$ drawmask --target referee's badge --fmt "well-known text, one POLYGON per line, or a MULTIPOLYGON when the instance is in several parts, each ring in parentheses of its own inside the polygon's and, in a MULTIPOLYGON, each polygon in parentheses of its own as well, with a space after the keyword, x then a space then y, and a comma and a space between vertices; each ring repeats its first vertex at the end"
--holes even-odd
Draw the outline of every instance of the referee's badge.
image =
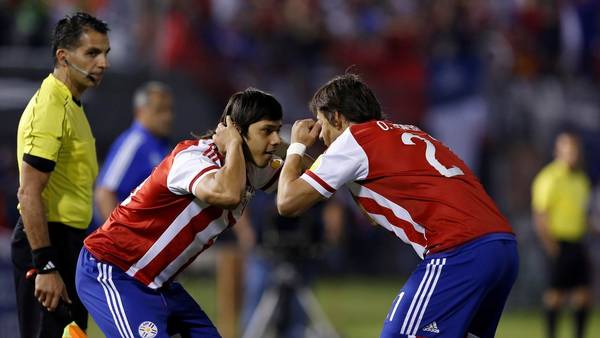
POLYGON ((153 338, 157 335, 158 331, 157 325, 150 321, 144 321, 139 325, 138 330, 140 337, 145 338, 153 338))

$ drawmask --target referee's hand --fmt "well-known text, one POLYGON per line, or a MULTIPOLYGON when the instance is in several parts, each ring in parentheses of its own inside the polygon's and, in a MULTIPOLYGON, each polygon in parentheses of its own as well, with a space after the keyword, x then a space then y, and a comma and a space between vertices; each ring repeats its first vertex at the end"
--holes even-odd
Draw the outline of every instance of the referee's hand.
POLYGON ((51 312, 55 310, 58 305, 61 298, 67 303, 71 304, 71 301, 69 297, 63 279, 57 271, 46 274, 37 274, 35 281, 35 296, 45 309, 51 312))

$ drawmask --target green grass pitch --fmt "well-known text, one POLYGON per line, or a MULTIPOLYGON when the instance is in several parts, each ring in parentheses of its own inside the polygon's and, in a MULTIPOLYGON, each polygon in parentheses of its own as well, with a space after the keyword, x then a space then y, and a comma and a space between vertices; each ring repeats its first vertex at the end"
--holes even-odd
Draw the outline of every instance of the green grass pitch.
MULTIPOLYGON (((403 283, 387 279, 358 277, 360 278, 348 278, 324 279, 317 282, 313 289, 328 317, 343 338, 355 338, 378 337, 384 319, 391 303, 403 283)), ((496 336, 498 338, 545 338, 541 310, 528 310, 506 311, 501 320, 496 336)), ((188 278, 181 280, 185 287, 192 294, 212 320, 216 323, 216 298, 214 278, 204 277, 188 278)), ((600 337, 600 312, 596 311, 591 317, 587 332, 587 338, 600 337)), ((569 338, 573 336, 571 317, 566 314, 560 320, 560 333, 557 338, 569 338)), ((89 338, 99 338, 104 336, 90 319, 89 338)))

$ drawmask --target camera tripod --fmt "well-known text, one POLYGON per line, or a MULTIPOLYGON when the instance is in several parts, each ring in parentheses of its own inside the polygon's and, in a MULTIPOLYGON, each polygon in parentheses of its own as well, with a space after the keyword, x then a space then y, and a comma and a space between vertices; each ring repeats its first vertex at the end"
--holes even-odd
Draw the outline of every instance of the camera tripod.
POLYGON ((293 264, 284 261, 274 270, 274 277, 271 284, 264 292, 241 338, 279 338, 289 321, 297 320, 290 315, 291 300, 296 297, 307 319, 304 335, 305 338, 336 338, 340 337, 330 323, 311 290, 306 286, 300 285, 298 273, 293 264))

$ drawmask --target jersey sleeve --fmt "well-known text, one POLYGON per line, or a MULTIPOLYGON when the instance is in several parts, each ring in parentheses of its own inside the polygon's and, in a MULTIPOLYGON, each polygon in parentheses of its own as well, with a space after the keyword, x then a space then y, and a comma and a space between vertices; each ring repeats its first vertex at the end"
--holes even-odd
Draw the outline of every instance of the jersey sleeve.
POLYGON ((304 180, 325 197, 328 198, 343 185, 348 182, 365 179, 368 174, 368 159, 364 150, 358 143, 350 131, 350 128, 347 128, 313 164, 300 178, 304 180))
POLYGON ((203 154, 201 148, 194 147, 186 149, 177 154, 175 157, 167 178, 167 185, 169 190, 175 194, 179 195, 192 194, 201 178, 208 174, 218 170, 221 168, 217 164, 203 154))
POLYGON ((129 133, 122 139, 115 142, 111 148, 99 175, 98 186, 106 188, 112 191, 117 191, 125 184, 135 187, 135 184, 126 181, 135 177, 137 179, 137 173, 139 170, 139 162, 137 165, 134 160, 138 154, 142 151, 143 137, 140 133, 129 133))
POLYGON ((257 170, 253 171, 250 180, 251 185, 256 189, 261 190, 268 193, 272 193, 276 191, 279 177, 281 170, 283 166, 283 159, 276 157, 274 157, 265 168, 257 168, 257 170))
POLYGON ((58 98, 51 95, 47 97, 36 97, 37 102, 34 103, 33 111, 30 117, 28 130, 24 134, 24 153, 52 161, 57 162, 59 151, 61 147, 66 125, 65 127, 66 109, 64 103, 58 98))

